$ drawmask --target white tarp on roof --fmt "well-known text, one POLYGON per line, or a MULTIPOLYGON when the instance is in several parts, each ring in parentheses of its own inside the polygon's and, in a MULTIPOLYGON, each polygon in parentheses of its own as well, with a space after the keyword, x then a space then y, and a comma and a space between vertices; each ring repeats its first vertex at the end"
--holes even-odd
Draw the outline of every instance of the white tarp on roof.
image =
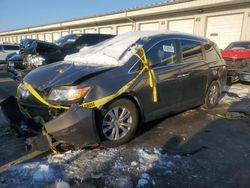
POLYGON ((167 32, 157 31, 133 31, 115 37, 113 38, 93 46, 81 49, 78 53, 66 56, 64 60, 67 61, 77 63, 92 65, 100 65, 115 66, 119 66, 123 64, 124 62, 120 59, 126 50, 134 44, 140 39, 146 37, 152 36, 154 35, 166 33, 167 32))

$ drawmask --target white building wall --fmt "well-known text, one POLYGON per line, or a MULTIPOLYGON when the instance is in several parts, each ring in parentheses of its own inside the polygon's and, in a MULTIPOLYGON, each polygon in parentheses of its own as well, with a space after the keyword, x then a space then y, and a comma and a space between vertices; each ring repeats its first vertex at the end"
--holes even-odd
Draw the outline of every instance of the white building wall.
POLYGON ((122 26, 117 26, 117 27, 116 31, 117 29, 116 34, 118 35, 131 31, 135 30, 134 29, 134 26, 132 25, 120 25, 122 26))
POLYGON ((64 36, 70 33, 96 33, 121 34, 133 30, 163 30, 167 29, 190 33, 201 36, 207 37, 218 43, 220 48, 224 48, 231 40, 250 40, 250 0, 198 0, 189 2, 142 9, 129 11, 125 13, 121 12, 103 16, 65 22, 32 28, 19 30, 7 33, 0 33, 0 41, 5 42, 11 41, 15 43, 16 39, 9 37, 16 36, 24 38, 30 35, 33 37, 34 33, 41 40, 53 41, 56 38, 64 36), (237 3, 243 3, 245 2, 249 2, 246 6, 234 5, 237 3), (218 38, 212 34, 217 32, 222 37, 218 38), (119 20, 119 24, 116 20, 123 17, 123 21, 119 20), (109 23, 105 25, 105 21, 109 23), (214 6, 211 10, 211 8, 214 3, 214 6), (58 33, 55 37, 55 32, 58 33), (236 17, 232 15, 239 15, 236 17), (211 7, 208 10, 207 7, 211 7), (171 12, 168 15, 167 12, 171 12), (222 5, 224 4, 228 7, 222 5))

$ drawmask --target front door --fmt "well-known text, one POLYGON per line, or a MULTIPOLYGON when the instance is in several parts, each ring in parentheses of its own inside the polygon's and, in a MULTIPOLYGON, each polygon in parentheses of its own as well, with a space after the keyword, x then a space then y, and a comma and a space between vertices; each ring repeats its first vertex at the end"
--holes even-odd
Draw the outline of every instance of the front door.
POLYGON ((178 79, 177 75, 179 75, 180 67, 179 60, 177 55, 178 51, 177 43, 175 39, 164 39, 155 43, 147 52, 147 57, 149 60, 150 64, 154 71, 156 76, 157 83, 158 99, 158 103, 154 104, 155 108, 151 112, 152 117, 158 117, 163 116, 168 113, 174 112, 179 110, 180 106, 182 92, 182 88, 179 77, 178 79))

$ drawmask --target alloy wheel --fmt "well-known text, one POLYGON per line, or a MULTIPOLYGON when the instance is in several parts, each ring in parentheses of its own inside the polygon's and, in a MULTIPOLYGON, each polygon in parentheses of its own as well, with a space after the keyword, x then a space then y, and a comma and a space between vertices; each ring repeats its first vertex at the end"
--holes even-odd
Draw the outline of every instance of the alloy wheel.
POLYGON ((214 85, 210 88, 209 95, 209 103, 212 105, 216 104, 219 96, 219 92, 217 87, 218 86, 214 85))
POLYGON ((105 114, 102 124, 102 130, 105 137, 110 140, 119 140, 125 136, 127 135, 127 134, 130 130, 132 126, 132 122, 133 120, 131 114, 131 113, 127 108, 118 106, 120 107, 115 107, 111 109, 105 114))

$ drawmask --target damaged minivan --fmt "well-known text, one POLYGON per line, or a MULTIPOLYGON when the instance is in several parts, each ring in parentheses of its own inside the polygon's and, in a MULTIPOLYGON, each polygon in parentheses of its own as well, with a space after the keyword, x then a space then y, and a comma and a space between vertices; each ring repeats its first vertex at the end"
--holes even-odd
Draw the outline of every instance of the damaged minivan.
MULTIPOLYGON (((140 125, 146 122, 198 106, 203 105, 207 108, 212 108, 217 104, 226 82, 226 67, 216 44, 207 39, 192 35, 175 32, 135 31, 120 35, 91 47, 84 48, 75 54, 67 56, 63 61, 37 68, 25 76, 17 91, 18 104, 22 113, 28 118, 42 121, 40 130, 48 139, 50 144, 67 143, 80 146, 101 143, 107 146, 114 147, 125 143, 132 139, 140 125)), ((32 124, 29 129, 34 129, 32 124)))

